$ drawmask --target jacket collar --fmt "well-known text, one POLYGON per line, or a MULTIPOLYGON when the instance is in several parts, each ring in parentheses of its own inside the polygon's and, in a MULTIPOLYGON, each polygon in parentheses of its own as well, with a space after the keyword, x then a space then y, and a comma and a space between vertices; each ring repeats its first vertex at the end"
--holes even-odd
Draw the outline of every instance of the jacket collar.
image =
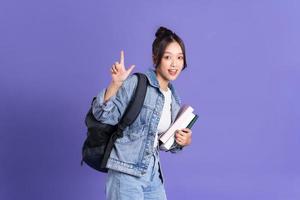
MULTIPOLYGON (((159 83, 157 79, 157 78, 156 74, 155 69, 149 68, 148 69, 145 73, 145 74, 147 77, 151 86, 156 87, 158 89, 160 88, 159 83)), ((179 105, 181 104, 181 100, 178 95, 177 92, 171 83, 169 81, 168 87, 169 87, 171 91, 173 96, 174 96, 175 100, 179 105)))

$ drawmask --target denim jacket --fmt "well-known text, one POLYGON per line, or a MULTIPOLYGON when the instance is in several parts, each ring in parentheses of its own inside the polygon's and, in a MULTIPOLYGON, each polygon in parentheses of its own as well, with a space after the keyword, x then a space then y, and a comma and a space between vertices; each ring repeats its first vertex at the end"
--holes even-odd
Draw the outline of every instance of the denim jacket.
MULTIPOLYGON (((145 174, 150 161, 150 159, 155 150, 153 148, 155 136, 163 107, 164 101, 164 97, 159 88, 159 84, 154 69, 149 68, 145 74, 147 77, 149 82, 143 106, 136 120, 128 127, 126 127, 123 133, 123 137, 117 139, 108 160, 107 167, 108 168, 123 172, 132 175, 139 177, 145 174)), ((97 120, 107 124, 116 125, 124 113, 125 109, 134 93, 138 80, 137 76, 132 74, 124 82, 115 95, 110 98, 107 102, 104 102, 105 89, 98 94, 96 99, 93 103, 93 114, 97 120)), ((177 115, 180 108, 181 102, 173 86, 169 82, 169 87, 172 92, 171 115, 171 122, 173 123, 177 115)), ((170 152, 175 153, 183 148, 175 142, 172 145, 170 152)))

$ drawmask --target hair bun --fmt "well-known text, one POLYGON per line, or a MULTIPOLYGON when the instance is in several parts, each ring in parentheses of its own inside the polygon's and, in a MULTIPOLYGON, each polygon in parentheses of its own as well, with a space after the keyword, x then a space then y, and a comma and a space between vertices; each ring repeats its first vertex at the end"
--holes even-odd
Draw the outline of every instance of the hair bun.
POLYGON ((157 38, 160 38, 171 35, 174 33, 172 31, 162 26, 160 27, 159 28, 156 32, 155 35, 157 38))

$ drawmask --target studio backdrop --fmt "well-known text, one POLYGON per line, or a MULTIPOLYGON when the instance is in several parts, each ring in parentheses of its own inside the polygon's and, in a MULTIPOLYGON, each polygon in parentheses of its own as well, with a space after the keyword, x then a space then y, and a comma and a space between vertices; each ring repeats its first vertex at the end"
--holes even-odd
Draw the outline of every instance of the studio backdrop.
POLYGON ((160 25, 169 28, 182 38, 186 46, 187 67, 173 83, 183 102, 192 106, 200 117, 193 128, 192 144, 176 154, 161 152, 161 160, 168 200, 300 200, 300 103, 300 25, 300 2, 296 0, 225 0, 185 0, 124 1, 90 0, 85 1, 55 0, 49 1, 27 0, 5 0, 0 2, 0 192, 0 200, 87 200, 98 200, 105 199, 104 191, 106 175, 92 170, 86 165, 80 166, 82 144, 86 134, 84 119, 93 97, 110 84, 110 66, 120 58, 120 51, 124 50, 126 67, 136 64, 134 72, 145 72, 148 68, 152 68, 151 47, 155 32, 160 25))

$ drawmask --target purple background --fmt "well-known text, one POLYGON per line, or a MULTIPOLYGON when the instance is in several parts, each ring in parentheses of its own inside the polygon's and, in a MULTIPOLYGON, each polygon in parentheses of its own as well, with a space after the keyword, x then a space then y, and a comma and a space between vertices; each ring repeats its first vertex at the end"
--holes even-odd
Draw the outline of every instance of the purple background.
POLYGON ((109 68, 113 62, 119 60, 120 50, 125 49, 125 66, 136 65, 135 71, 144 71, 151 66, 151 46, 156 29, 161 25, 168 27, 180 35, 186 43, 188 67, 174 83, 184 103, 192 105, 200 116, 198 122, 193 129, 193 144, 178 154, 161 153, 167 193, 170 200, 192 199, 219 200, 300 200, 300 124, 300 92, 300 36, 300 2, 296 0, 216 1, 212 0, 190 1, 171 0, 151 1, 86 1, 54 0, 50 1, 30 0, 5 0, 0 2, 0 89, 1 93, 0 114, 0 200, 37 200, 70 199, 74 200, 93 199, 104 199, 105 174, 97 173, 86 166, 80 167, 81 146, 85 136, 85 127, 83 121, 92 97, 109 84, 110 78, 109 68))

